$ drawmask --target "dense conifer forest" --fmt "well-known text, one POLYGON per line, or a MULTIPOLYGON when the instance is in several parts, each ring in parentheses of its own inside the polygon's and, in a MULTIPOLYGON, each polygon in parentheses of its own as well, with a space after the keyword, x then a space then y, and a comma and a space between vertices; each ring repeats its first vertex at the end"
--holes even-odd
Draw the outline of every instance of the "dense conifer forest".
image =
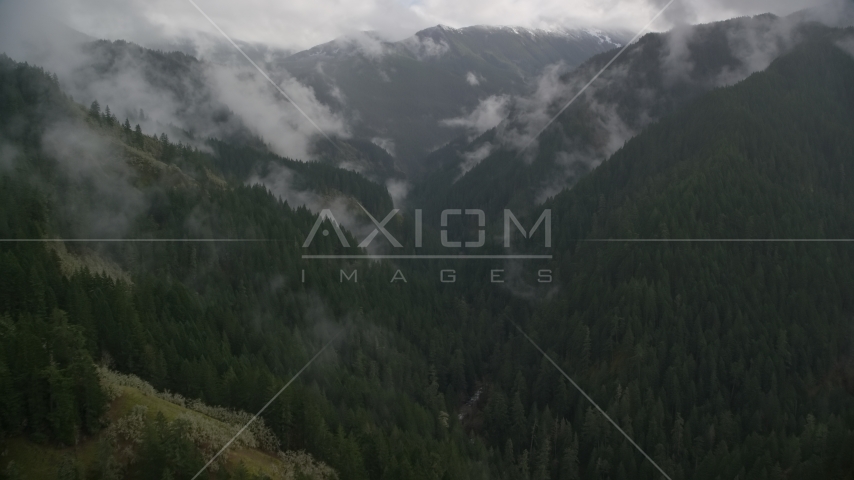
MULTIPOLYGON (((304 451, 330 467, 338 479, 658 479, 661 474, 514 328, 514 322, 532 337, 673 479, 753 478, 758 479, 849 478, 854 474, 854 244, 813 240, 854 238, 854 88, 854 59, 836 45, 846 32, 828 30, 814 36, 742 82, 700 95, 642 132, 574 186, 544 203, 553 213, 553 247, 548 264, 531 265, 341 260, 306 263, 303 254, 353 253, 330 234, 302 247, 318 216, 303 206, 295 207, 244 179, 278 165, 295 172, 303 189, 352 198, 379 219, 394 207, 386 188, 352 171, 275 156, 258 141, 209 140, 194 146, 146 133, 98 103, 81 106, 63 93, 54 74, 0 56, 0 352, 0 452, 19 441, 69 453, 56 468, 57 478, 192 478, 208 460, 181 424, 159 417, 148 419, 133 462, 107 448, 96 461, 74 453, 75 447, 105 436, 112 399, 98 368, 135 375, 157 389, 229 409, 255 413, 330 339, 333 346, 264 412, 263 419, 284 452, 304 451), (524 290, 488 282, 490 269, 518 269, 524 290), (442 284, 437 272, 449 268, 474 281, 442 284), (551 268, 554 283, 537 286, 537 268, 551 268), (342 280, 342 272, 359 271, 358 281, 342 280), (390 282, 400 270, 407 281, 390 282)), ((262 474, 239 467, 208 472, 204 478, 262 478, 262 474)), ((0 455, 0 478, 25 478, 15 459, 0 455)), ((388 226, 401 239, 413 235, 410 211, 388 226)), ((488 212, 502 208, 488 192, 471 192, 488 212)))

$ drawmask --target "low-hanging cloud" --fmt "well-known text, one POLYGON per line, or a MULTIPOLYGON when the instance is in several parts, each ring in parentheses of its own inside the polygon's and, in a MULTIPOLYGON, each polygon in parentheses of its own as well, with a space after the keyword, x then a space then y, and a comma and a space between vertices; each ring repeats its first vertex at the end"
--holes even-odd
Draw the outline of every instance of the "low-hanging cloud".
POLYGON ((357 52, 370 59, 377 59, 381 58, 387 54, 391 47, 388 42, 378 34, 371 32, 354 32, 338 38, 332 41, 332 45, 336 48, 352 52, 357 52))
POLYGON ((854 57, 854 36, 843 39, 837 43, 838 47, 853 57, 854 57))
MULTIPOLYGON (((313 125, 309 123, 295 107, 282 98, 280 93, 255 71, 223 67, 217 67, 210 70, 213 92, 229 109, 237 114, 251 130, 258 133, 270 146, 275 153, 286 157, 307 160, 311 159, 311 145, 319 134, 313 125)), ((350 133, 345 120, 318 101, 312 89, 291 78, 287 78, 281 81, 280 86, 314 123, 327 135, 348 138, 350 133)))
POLYGON ((447 127, 461 127, 474 134, 481 134, 495 127, 503 121, 507 115, 507 107, 510 97, 505 95, 493 95, 480 101, 478 105, 469 113, 460 117, 441 120, 440 124, 447 127))
POLYGON ((17 161, 20 156, 20 151, 16 146, 4 142, 0 137, 0 171, 12 171, 17 161))
POLYGON ((460 165, 460 173, 457 178, 457 180, 467 173, 471 170, 491 154, 495 147, 492 143, 486 142, 474 150, 464 153, 463 156, 464 161, 460 165))
MULTIPOLYGON (((171 138, 194 143, 182 133, 187 132, 200 141, 210 137, 224 138, 247 130, 264 139, 277 154, 311 161, 312 143, 322 136, 312 124, 242 59, 240 64, 229 62, 220 64, 202 61, 177 53, 151 52, 129 43, 97 42, 52 22, 43 7, 50 2, 37 1, 32 5, 0 6, 0 13, 11 14, 12 18, 0 16, 0 50, 9 53, 15 60, 35 63, 58 75, 62 88, 76 100, 87 105, 94 100, 107 107, 122 121, 126 118, 141 125, 145 134, 168 132, 171 138)), ((279 85, 327 136, 349 137, 349 129, 344 119, 318 100, 313 90, 283 73, 283 78, 277 78, 279 85)), ((346 100, 343 95, 333 96, 342 105, 346 100)))
POLYGON ((386 181, 386 187, 388 192, 392 199, 395 208, 402 208, 411 187, 409 183, 403 180, 395 179, 390 179, 386 181))
POLYGON ((441 56, 450 50, 450 46, 442 39, 436 40, 429 36, 419 36, 415 35, 404 40, 400 43, 419 59, 424 59, 441 56))
POLYGON ((854 4, 849 0, 828 0, 813 8, 809 9, 802 12, 802 18, 807 21, 815 21, 832 27, 841 28, 854 26, 854 4))
MULTIPOLYGON (((552 153, 555 170, 535 195, 536 201, 541 201, 572 185, 573 179, 597 166, 653 121, 693 97, 713 88, 731 85, 767 68, 774 60, 788 51, 800 41, 803 22, 816 20, 816 15, 799 15, 783 18, 770 15, 735 19, 722 24, 680 26, 660 36, 660 41, 642 42, 631 48, 578 97, 572 107, 548 134, 561 136, 561 149, 552 153), (658 55, 662 83, 646 81, 650 55, 658 55), (718 45, 721 38, 728 49, 720 59, 696 54, 706 51, 710 43, 718 45)), ((585 65, 570 73, 559 64, 548 67, 536 81, 530 94, 510 98, 504 105, 509 114, 507 120, 498 125, 496 140, 503 148, 519 152, 521 160, 531 161, 538 152, 537 136, 555 116, 599 71, 603 62, 585 65)), ((463 154, 462 171, 467 171, 488 150, 479 148, 463 154)), ((685 9, 682 14, 689 15, 692 9, 685 9)))
POLYGON ((800 41, 800 35, 798 30, 799 22, 794 19, 778 19, 771 17, 757 17, 748 25, 742 22, 742 28, 734 28, 729 31, 727 37, 729 46, 734 56, 740 61, 740 65, 734 69, 725 69, 715 80, 715 85, 720 86, 732 85, 752 74, 766 69, 774 60, 787 51, 800 41))
MULTIPOLYGON (((261 185, 282 201, 286 202, 293 208, 304 206, 314 213, 319 214, 324 210, 329 210, 340 225, 354 234, 358 238, 364 238, 372 232, 375 227, 369 220, 356 199, 340 194, 328 194, 322 195, 314 191, 300 187, 299 177, 297 173, 281 165, 270 163, 267 174, 263 175, 255 175, 246 181, 247 185, 261 185)), ((397 201, 402 201, 408 188, 405 184, 390 185, 389 193, 393 196, 398 195, 397 201)), ((387 246, 382 240, 378 239, 370 244, 368 250, 372 253, 378 253, 387 246)))
POLYGON ((502 132, 502 143, 511 148, 522 149, 536 140, 535 136, 553 117, 557 112, 558 105, 568 101, 573 87, 581 88, 579 75, 574 76, 568 85, 560 78, 569 70, 564 63, 558 63, 547 67, 537 79, 532 94, 514 97, 512 104, 512 125, 506 125, 502 132))
POLYGON ((396 146, 394 140, 390 138, 378 137, 372 137, 371 142, 386 151, 390 156, 394 157, 396 152, 396 146))
POLYGON ((136 173, 123 159, 121 150, 107 139, 98 135, 82 125, 69 121, 49 125, 42 138, 42 147, 45 154, 56 161, 59 169, 70 181, 66 187, 72 190, 63 195, 63 202, 56 205, 58 218, 62 218, 70 233, 81 238, 120 238, 128 232, 136 218, 145 211, 146 204, 143 193, 134 186, 133 181, 136 173))
POLYGON ((694 29, 689 25, 679 25, 665 35, 665 48, 661 60, 661 64, 664 81, 669 85, 682 81, 689 80, 694 70, 694 64, 689 47, 689 40, 693 37, 694 29))

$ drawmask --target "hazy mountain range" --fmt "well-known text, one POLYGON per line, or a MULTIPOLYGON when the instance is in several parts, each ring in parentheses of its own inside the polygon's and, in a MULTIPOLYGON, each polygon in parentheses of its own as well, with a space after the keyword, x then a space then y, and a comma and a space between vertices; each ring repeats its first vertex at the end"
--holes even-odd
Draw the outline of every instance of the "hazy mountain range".
POLYGON ((6 33, 1 46, 14 58, 31 61, 57 72, 63 85, 81 102, 100 101, 120 117, 141 123, 145 129, 221 138, 249 133, 261 137, 278 154, 304 159, 326 156, 328 161, 384 178, 419 172, 418 159, 467 131, 467 125, 488 129, 501 119, 503 98, 528 92, 546 67, 568 71, 590 57, 621 45, 627 38, 625 33, 585 30, 544 32, 510 27, 472 27, 458 30, 440 26, 424 30, 403 41, 389 42, 370 32, 346 37, 295 54, 248 45, 244 47, 329 137, 355 140, 355 151, 342 142, 343 149, 322 144, 315 128, 281 97, 238 53, 219 44, 206 50, 209 58, 205 61, 189 54, 146 49, 129 43, 94 42, 61 26, 36 23, 32 29, 6 33), (492 108, 472 113, 484 101, 491 102, 492 108))
MULTIPOLYGON (((460 118, 477 108, 480 102, 506 95, 520 95, 529 91, 533 82, 547 66, 558 65, 567 72, 592 56, 622 46, 628 39, 628 34, 590 30, 542 31, 511 27, 479 26, 457 29, 439 25, 419 32, 412 37, 396 42, 388 42, 373 34, 367 33, 341 38, 271 63, 273 73, 283 69, 305 84, 312 86, 321 101, 345 113, 353 128, 354 135, 373 140, 399 159, 407 171, 419 172, 417 160, 436 148, 465 133, 466 119, 460 118)), ((472 121, 484 127, 498 121, 499 112, 487 110, 472 121)))
POLYGON ((806 20, 799 14, 787 18, 765 15, 733 19, 712 24, 682 27, 666 33, 645 35, 612 64, 593 85, 551 124, 553 118, 613 56, 611 52, 595 56, 576 70, 542 77, 536 93, 507 100, 505 117, 490 130, 476 133, 475 138, 461 139, 430 155, 421 163, 434 166, 433 174, 418 187, 415 202, 461 203, 476 205, 488 204, 501 208, 509 204, 522 208, 537 204, 567 188, 622 147, 625 142, 668 114, 674 113, 698 96, 713 89, 735 84, 768 67, 772 61, 815 34, 821 24, 806 20))

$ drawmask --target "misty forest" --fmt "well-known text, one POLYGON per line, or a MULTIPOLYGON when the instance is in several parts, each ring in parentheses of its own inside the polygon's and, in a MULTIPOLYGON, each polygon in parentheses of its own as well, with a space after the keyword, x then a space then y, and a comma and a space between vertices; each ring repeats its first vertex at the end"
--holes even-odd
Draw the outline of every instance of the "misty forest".
POLYGON ((52 24, 49 49, 13 41, 20 31, 0 33, 0 479, 280 479, 305 480, 854 479, 854 242, 854 139, 854 6, 844 2, 782 16, 762 14, 638 35, 588 29, 547 32, 504 27, 433 27, 396 42, 364 32, 296 53, 243 45, 277 86, 272 85, 227 42, 208 52, 146 47, 124 40, 101 40, 52 24))

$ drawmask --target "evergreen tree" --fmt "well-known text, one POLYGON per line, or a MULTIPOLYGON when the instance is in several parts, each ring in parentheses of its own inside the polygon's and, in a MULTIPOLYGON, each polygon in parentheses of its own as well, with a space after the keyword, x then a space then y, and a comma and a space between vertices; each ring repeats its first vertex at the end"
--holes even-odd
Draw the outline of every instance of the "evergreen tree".
POLYGON ((134 131, 134 145, 138 148, 144 148, 144 136, 142 132, 141 128, 139 124, 137 124, 134 131))
POLYGON ((96 100, 92 102, 90 107, 89 112, 90 117, 96 120, 100 123, 101 119, 101 110, 99 102, 96 100))

